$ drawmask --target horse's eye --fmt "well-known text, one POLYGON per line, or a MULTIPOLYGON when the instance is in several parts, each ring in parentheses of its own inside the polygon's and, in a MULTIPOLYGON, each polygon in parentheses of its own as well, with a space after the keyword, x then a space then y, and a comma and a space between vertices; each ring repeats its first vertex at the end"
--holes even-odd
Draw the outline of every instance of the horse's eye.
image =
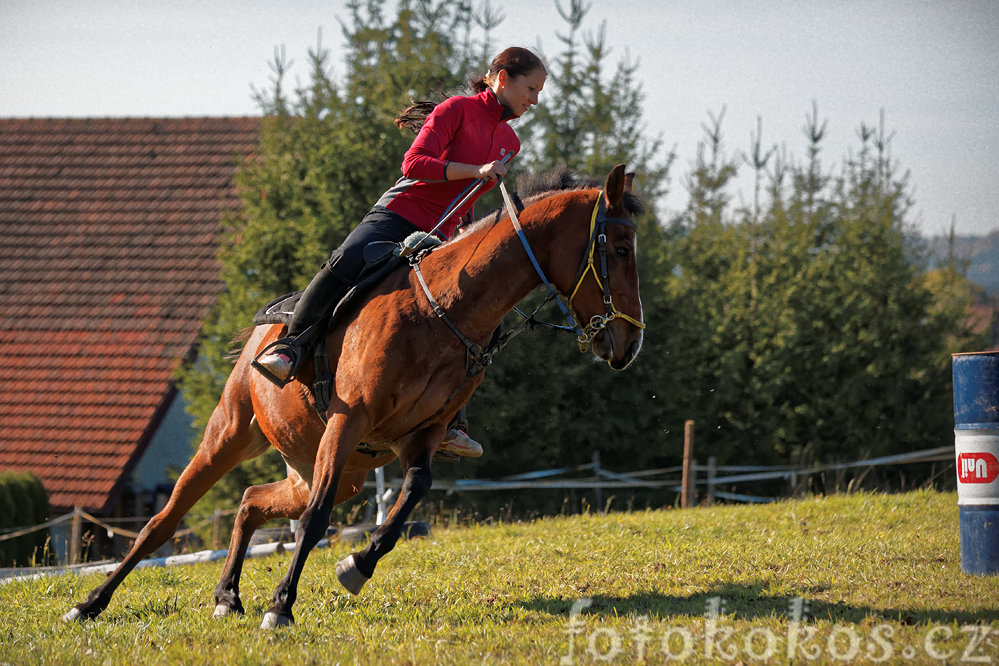
POLYGON ((619 247, 615 250, 617 255, 622 258, 627 258, 630 253, 629 249, 624 247, 619 247))

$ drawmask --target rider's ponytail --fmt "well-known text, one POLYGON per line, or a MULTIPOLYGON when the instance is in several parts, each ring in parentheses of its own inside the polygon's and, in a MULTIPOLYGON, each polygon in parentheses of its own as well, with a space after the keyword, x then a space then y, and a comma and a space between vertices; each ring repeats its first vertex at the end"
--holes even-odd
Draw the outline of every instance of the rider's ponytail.
POLYGON ((427 118, 436 106, 437 102, 432 102, 428 100, 419 100, 414 102, 411 106, 400 112, 399 116, 394 121, 396 126, 401 129, 409 129, 414 133, 418 133, 427 118))

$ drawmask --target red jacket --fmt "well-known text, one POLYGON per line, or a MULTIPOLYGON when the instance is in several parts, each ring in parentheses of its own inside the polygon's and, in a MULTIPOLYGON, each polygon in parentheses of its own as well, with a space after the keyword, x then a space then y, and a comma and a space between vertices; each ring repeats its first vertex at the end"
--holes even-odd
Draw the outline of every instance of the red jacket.
MULTIPOLYGON (((453 181, 445 180, 447 163, 485 164, 511 154, 516 155, 520 148, 519 138, 507 122, 513 117, 509 109, 500 103, 493 92, 489 88, 476 96, 452 96, 435 107, 401 162, 403 176, 376 203, 402 216, 424 231, 430 231, 447 209, 473 180, 469 179, 453 181)), ((474 199, 455 213, 439 230, 446 237, 450 237, 462 216, 471 209, 474 199)), ((496 184, 488 182, 477 192, 476 199, 496 184)))

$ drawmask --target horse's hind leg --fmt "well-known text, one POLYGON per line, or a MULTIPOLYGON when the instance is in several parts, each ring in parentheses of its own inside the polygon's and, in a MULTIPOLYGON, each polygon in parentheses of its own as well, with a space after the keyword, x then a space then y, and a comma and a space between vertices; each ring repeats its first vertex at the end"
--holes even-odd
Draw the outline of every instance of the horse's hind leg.
POLYGON ((336 568, 337 578, 348 591, 356 595, 371 577, 379 559, 393 549, 401 535, 406 521, 414 508, 428 493, 432 485, 431 459, 437 444, 444 436, 444 428, 442 426, 424 431, 415 442, 399 455, 404 477, 400 493, 384 523, 374 531, 367 546, 362 550, 352 554, 339 562, 336 568))
POLYGON ((222 575, 214 594, 216 603, 214 617, 223 617, 232 612, 244 613, 239 594, 239 582, 247 548, 253 534, 258 527, 272 519, 281 518, 297 519, 305 508, 309 494, 309 487, 294 470, 289 470, 289 477, 281 481, 248 488, 245 492, 235 519, 230 545, 222 575))
MULTIPOLYGON (((249 398, 230 381, 206 428, 204 439, 191 461, 180 475, 165 507, 146 524, 122 562, 106 580, 89 594, 85 600, 64 615, 64 621, 91 619, 100 614, 108 605, 114 592, 131 570, 145 557, 166 542, 174 533, 184 515, 221 477, 243 460, 260 455, 268 445, 266 440, 258 436, 259 429, 251 427, 252 409, 249 398)), ((238 365, 232 375, 240 371, 238 365)))

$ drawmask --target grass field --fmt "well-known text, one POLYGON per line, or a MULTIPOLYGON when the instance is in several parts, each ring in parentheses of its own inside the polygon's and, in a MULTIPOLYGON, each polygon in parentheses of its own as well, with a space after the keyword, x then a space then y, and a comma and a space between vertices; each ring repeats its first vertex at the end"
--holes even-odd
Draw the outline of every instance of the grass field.
POLYGON ((414 663, 475 664, 663 663, 675 659, 691 663, 801 663, 856 662, 917 663, 999 663, 999 577, 971 577, 960 573, 956 495, 927 491, 896 495, 858 494, 790 501, 764 506, 736 506, 551 518, 525 523, 435 529, 432 538, 399 543, 358 597, 352 597, 336 583, 333 566, 349 549, 340 545, 313 551, 300 584, 295 626, 266 633, 257 629, 276 583, 286 570, 289 554, 247 561, 241 588, 247 616, 212 620, 212 591, 222 568, 220 562, 134 571, 98 621, 64 626, 59 617, 99 582, 99 576, 70 575, 0 586, 0 663, 108 663, 112 664, 201 663, 250 664, 414 663))

